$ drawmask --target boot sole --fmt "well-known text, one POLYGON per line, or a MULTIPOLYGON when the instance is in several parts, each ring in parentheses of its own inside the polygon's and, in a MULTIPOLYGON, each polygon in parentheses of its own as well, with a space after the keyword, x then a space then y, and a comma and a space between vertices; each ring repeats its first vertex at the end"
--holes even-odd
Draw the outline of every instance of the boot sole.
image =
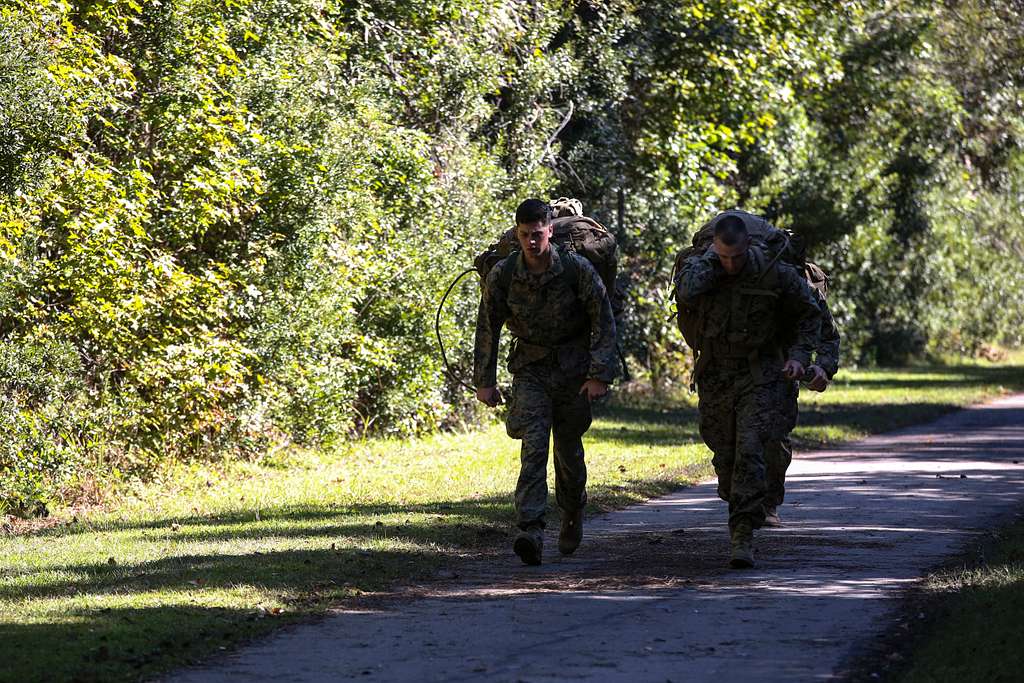
POLYGON ((750 569, 754 567, 754 561, 741 558, 734 558, 729 561, 729 566, 734 569, 750 569))
POLYGON ((541 564, 541 553, 529 539, 525 538, 517 538, 514 542, 513 547, 513 551, 521 559, 524 564, 532 566, 536 566, 541 564))

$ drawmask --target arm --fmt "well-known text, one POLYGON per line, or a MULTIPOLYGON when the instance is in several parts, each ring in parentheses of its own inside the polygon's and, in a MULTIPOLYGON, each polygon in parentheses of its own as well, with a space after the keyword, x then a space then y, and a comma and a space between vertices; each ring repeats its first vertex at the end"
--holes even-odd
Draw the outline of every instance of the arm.
POLYGON ((830 380, 838 370, 839 363, 840 339, 838 328, 825 299, 819 292, 815 291, 815 295, 821 315, 819 341, 816 349, 815 364, 823 369, 830 380))
POLYGON ((499 262, 489 273, 482 290, 475 335, 473 384, 478 390, 494 388, 497 383, 497 363, 499 346, 500 330, 508 315, 505 292, 499 286, 500 272, 504 262, 499 262))
POLYGON ((678 298, 688 304, 695 303, 697 298, 713 289, 724 272, 716 253, 709 247, 703 255, 690 257, 685 260, 681 268, 677 283, 678 298))
POLYGON ((579 258, 577 262, 579 277, 578 287, 579 297, 587 312, 590 322, 590 365, 587 378, 597 380, 605 384, 611 383, 618 374, 618 358, 616 344, 616 327, 609 298, 603 283, 596 271, 585 259, 579 258))
POLYGON ((782 293, 782 305, 789 318, 795 321, 795 343, 790 347, 787 366, 794 362, 800 366, 801 371, 810 364, 812 354, 818 344, 821 321, 821 313, 812 290, 805 279, 792 267, 779 265, 779 274, 782 293))

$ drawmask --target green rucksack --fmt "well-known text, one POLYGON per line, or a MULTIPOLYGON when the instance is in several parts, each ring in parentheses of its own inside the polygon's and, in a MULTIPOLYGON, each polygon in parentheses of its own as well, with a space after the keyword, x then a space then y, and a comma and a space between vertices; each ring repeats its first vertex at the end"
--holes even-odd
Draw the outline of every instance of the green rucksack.
POLYGON ((822 297, 826 296, 829 278, 822 268, 806 259, 806 247, 802 238, 791 231, 777 228, 762 217, 740 210, 728 210, 717 215, 701 227, 694 235, 690 245, 677 254, 673 268, 672 276, 677 306, 677 322, 687 344, 694 350, 699 350, 703 324, 701 307, 684 303, 678 296, 678 280, 682 265, 691 256, 703 254, 713 242, 715 225, 724 217, 732 215, 742 219, 754 245, 760 248, 766 256, 769 266, 780 260, 802 272, 811 287, 819 292, 822 297))
MULTIPOLYGON (((616 287, 617 265, 617 244, 614 236, 608 229, 592 218, 582 215, 582 204, 577 200, 562 197, 552 203, 552 242, 562 249, 583 256, 593 265, 606 288, 614 312, 617 318, 621 311, 621 298, 616 287)), ((503 233, 497 242, 491 245, 474 259, 474 266, 481 278, 481 284, 485 281, 490 271, 498 262, 519 251, 520 247, 513 228, 503 233)), ((502 285, 507 289, 514 270, 510 267, 501 272, 502 285)), ((573 278, 573 291, 577 289, 573 278)), ((575 269, 567 269, 571 275, 575 269)))

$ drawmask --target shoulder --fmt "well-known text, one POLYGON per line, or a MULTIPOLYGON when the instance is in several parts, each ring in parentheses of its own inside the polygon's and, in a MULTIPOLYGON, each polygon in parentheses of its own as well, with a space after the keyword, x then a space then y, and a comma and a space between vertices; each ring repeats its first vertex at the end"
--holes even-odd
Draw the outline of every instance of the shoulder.
POLYGON ((507 276, 503 275, 507 268, 514 268, 516 263, 514 254, 497 261, 489 271, 485 279, 485 286, 489 292, 498 289, 504 289, 503 281, 507 276))
POLYGON ((780 259, 775 262, 774 266, 783 277, 790 278, 802 278, 797 269, 792 265, 780 259))
POLYGON ((593 277, 598 277, 597 271, 588 259, 574 252, 562 249, 561 254, 565 264, 567 264, 571 267, 575 267, 578 273, 585 273, 593 277))
POLYGON ((806 280, 800 271, 794 266, 779 259, 772 265, 772 270, 775 271, 777 279, 783 287, 790 288, 796 287, 802 289, 802 285, 806 285, 806 280))
POLYGON ((605 288, 600 275, 594 266, 587 258, 576 253, 563 250, 563 268, 568 269, 570 274, 575 273, 576 288, 583 292, 604 292, 605 288))

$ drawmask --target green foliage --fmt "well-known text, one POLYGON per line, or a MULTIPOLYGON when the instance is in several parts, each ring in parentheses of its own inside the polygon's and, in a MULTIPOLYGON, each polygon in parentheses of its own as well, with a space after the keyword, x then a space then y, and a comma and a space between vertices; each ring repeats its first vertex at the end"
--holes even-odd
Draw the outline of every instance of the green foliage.
POLYGON ((21 515, 47 514, 47 505, 56 490, 71 483, 82 464, 81 460, 89 446, 88 439, 95 426, 96 415, 89 415, 74 350, 55 342, 30 345, 0 343, 0 429, 5 436, 0 443, 0 511, 21 515))
MULTIPOLYGON (((1001 250, 1018 253, 1022 139, 1020 28, 1010 3, 982 0, 956 4, 867 1, 825 7, 811 2, 539 2, 528 6, 499 0, 243 1, 187 0, 93 2, 6 0, 0 8, 0 340, 7 356, 0 382, 14 383, 24 367, 39 375, 32 406, 9 397, 2 418, 15 438, 5 447, 2 501, 19 508, 56 496, 86 467, 133 474, 162 459, 258 452, 273 443, 326 444, 369 432, 405 434, 474 420, 470 398, 444 375, 431 332, 435 305, 446 284, 502 229, 523 196, 575 195, 619 236, 628 307, 622 337, 641 374, 668 392, 685 376, 686 358, 667 307, 670 263, 693 229, 716 211, 741 203, 805 234, 836 278, 833 299, 851 360, 903 358, 925 351, 974 351, 986 342, 1018 343, 1024 283, 1001 250)), ((440 325, 458 372, 468 376, 477 290, 468 278, 454 293, 440 325)))

